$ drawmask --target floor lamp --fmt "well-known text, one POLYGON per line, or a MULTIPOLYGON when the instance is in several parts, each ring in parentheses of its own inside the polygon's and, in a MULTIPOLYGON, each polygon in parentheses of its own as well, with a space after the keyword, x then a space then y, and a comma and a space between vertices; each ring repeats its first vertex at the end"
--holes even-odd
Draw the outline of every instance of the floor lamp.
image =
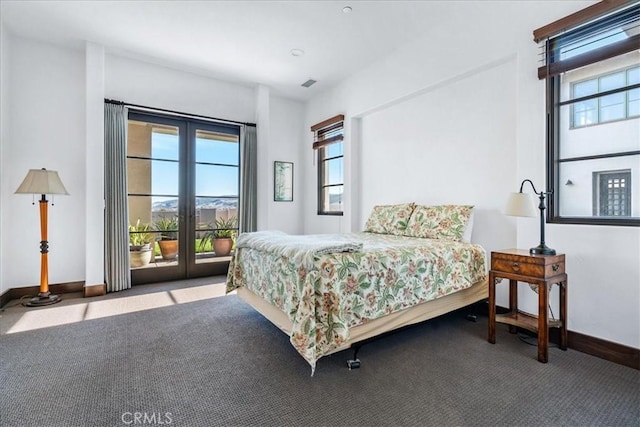
POLYGON ((41 240, 40 242, 41 264, 39 294, 28 301, 23 305, 30 306, 41 306, 53 304, 61 301, 60 297, 49 292, 48 275, 48 251, 47 228, 48 202, 46 194, 58 194, 69 195, 58 175, 57 171, 48 170, 44 169, 30 169, 23 181, 14 194, 31 194, 42 195, 39 201, 40 213, 41 240))

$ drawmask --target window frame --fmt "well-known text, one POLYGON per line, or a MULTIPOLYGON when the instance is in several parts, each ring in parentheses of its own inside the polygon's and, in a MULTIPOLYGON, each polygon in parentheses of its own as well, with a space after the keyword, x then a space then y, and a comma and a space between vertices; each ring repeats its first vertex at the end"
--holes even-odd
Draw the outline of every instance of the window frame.
MULTIPOLYGON (((344 197, 344 173, 343 175, 343 179, 341 183, 331 184, 325 184, 326 180, 325 181, 324 164, 327 162, 332 160, 341 159, 344 171, 344 145, 341 149, 342 154, 337 156, 325 157, 328 146, 325 146, 318 149, 318 166, 317 164, 318 172, 318 202, 317 213, 318 215, 343 216, 343 210, 337 211, 328 210, 328 211, 323 210, 323 206, 325 205, 324 191, 326 188, 342 186, 343 192, 344 197)), ((334 143, 335 144, 342 144, 342 141, 334 143)))
POLYGON ((344 203, 341 210, 325 210, 325 189, 332 187, 342 187, 342 202, 344 202, 344 189, 345 185, 344 178, 344 114, 339 114, 314 125, 310 129, 313 134, 314 141, 311 148, 316 152, 317 158, 317 214, 325 216, 344 216, 344 203), (343 173, 342 176, 342 182, 338 183, 329 184, 325 175, 325 164, 330 161, 340 160, 343 173), (327 156, 328 147, 339 143, 341 147, 340 155, 327 156))
MULTIPOLYGON (((568 216, 560 216, 559 200, 560 196, 560 164, 565 162, 640 155, 640 150, 635 150, 561 159, 560 154, 561 141, 560 136, 560 110, 562 106, 590 99, 597 99, 613 93, 622 93, 640 87, 640 84, 629 85, 626 77, 627 86, 574 99, 562 101, 561 94, 561 74, 565 71, 587 65, 599 63, 607 59, 619 56, 629 51, 629 46, 637 41, 637 35, 621 43, 608 45, 571 59, 562 61, 559 56, 559 45, 572 37, 571 28, 565 33, 560 35, 551 33, 546 35, 547 39, 544 43, 547 64, 537 70, 539 78, 545 80, 546 116, 546 155, 547 185, 551 188, 552 192, 548 199, 548 207, 545 220, 550 223, 593 225, 626 226, 640 226, 640 217, 614 217, 586 216, 582 217, 568 216)), ((624 119, 601 122, 575 128, 573 126, 573 109, 569 109, 569 131, 604 124, 608 124, 624 120, 638 120, 639 116, 625 117, 624 119)), ((600 21, 594 21, 590 23, 584 21, 571 23, 575 25, 585 24, 580 27, 581 32, 590 25, 597 29, 600 25, 600 21)), ((534 40, 540 41, 540 34, 536 35, 539 30, 534 31, 534 40)), ((636 66, 629 66, 616 71, 632 69, 636 66)), ((593 77, 598 79, 608 73, 593 77)), ((638 8, 636 4, 627 10, 638 8)), ((628 95, 625 100, 628 105, 628 95)), ((625 106, 626 113, 629 107, 625 106)), ((637 45, 633 45, 635 51, 637 45)))

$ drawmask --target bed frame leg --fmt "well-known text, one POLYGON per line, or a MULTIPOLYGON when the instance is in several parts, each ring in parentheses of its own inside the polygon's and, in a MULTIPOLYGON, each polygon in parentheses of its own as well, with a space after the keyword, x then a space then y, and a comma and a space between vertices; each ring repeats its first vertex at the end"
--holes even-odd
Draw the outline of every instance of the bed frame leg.
POLYGON ((360 361, 357 357, 358 352, 360 348, 360 346, 356 346, 354 349, 354 354, 352 359, 347 360, 347 365, 349 369, 349 370, 356 369, 360 368, 360 361))

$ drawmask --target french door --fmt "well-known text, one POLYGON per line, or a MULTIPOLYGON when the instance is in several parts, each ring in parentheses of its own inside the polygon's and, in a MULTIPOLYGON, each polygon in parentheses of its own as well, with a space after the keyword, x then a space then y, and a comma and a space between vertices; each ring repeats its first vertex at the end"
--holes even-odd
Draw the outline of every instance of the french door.
POLYGON ((131 275, 133 284, 192 278, 226 273, 231 254, 218 243, 225 240, 231 250, 238 225, 240 151, 239 147, 240 127, 232 125, 147 113, 129 112, 127 143, 127 172, 131 275))

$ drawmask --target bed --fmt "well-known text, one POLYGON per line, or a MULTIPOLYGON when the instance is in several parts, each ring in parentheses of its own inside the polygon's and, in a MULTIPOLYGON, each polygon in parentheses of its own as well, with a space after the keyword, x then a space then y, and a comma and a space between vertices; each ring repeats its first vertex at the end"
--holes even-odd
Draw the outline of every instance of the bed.
POLYGON ((317 362, 321 357, 349 348, 354 344, 400 327, 423 321, 487 298, 486 252, 481 246, 465 241, 463 235, 471 214, 452 217, 449 205, 445 220, 413 204, 375 207, 362 233, 295 236, 275 231, 244 233, 238 238, 227 276, 227 292, 236 290, 239 297, 252 306, 289 336, 291 344, 311 366, 313 375, 317 362), (436 224, 444 233, 433 235, 434 220, 436 224), (446 234, 455 229, 453 238, 446 234))

